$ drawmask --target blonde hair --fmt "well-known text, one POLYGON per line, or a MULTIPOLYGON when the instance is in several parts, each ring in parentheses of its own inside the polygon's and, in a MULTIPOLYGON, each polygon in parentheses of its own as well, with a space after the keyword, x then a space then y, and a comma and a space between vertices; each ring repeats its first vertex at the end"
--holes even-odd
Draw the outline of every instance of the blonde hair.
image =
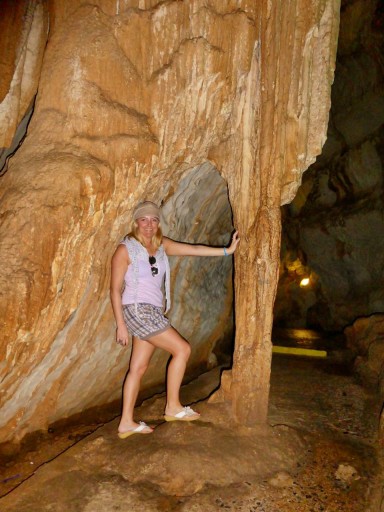
MULTIPOLYGON (((127 234, 127 237, 133 238, 135 239, 145 247, 144 239, 143 238, 140 234, 138 229, 138 225, 136 220, 133 220, 132 223, 131 227, 131 231, 127 234)), ((159 220, 158 228, 156 234, 152 237, 151 242, 156 251, 160 246, 162 242, 163 236, 161 226, 159 220)))

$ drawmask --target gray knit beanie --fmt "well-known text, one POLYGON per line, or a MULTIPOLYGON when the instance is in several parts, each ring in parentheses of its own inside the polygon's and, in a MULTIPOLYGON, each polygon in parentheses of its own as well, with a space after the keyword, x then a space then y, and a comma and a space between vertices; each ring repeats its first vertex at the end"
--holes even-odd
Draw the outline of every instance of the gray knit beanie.
POLYGON ((133 213, 133 220, 137 220, 139 218, 147 216, 147 215, 155 217, 159 219, 160 221, 160 210, 156 204, 150 201, 145 201, 140 203, 136 206, 136 207, 133 213))

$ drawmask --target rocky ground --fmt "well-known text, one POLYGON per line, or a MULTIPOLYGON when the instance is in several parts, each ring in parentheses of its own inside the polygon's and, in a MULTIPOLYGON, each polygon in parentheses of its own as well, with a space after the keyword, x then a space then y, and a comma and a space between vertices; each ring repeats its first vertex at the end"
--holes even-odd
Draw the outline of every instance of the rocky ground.
POLYGON ((199 402, 196 407, 202 414, 201 420, 191 423, 163 423, 164 396, 158 395, 142 404, 137 410, 137 417, 157 426, 153 434, 148 436, 133 436, 123 441, 116 437, 117 419, 102 425, 87 425, 68 432, 46 434, 31 450, 19 454, 2 467, 1 479, 4 497, 0 501, 1 512, 74 512, 145 511, 210 512, 223 510, 241 512, 373 512, 380 511, 381 488, 379 452, 376 436, 379 411, 378 401, 359 386, 348 373, 344 365, 331 359, 319 360, 274 355, 268 425, 252 429, 240 428, 231 423, 226 405, 208 403, 205 399, 218 384, 220 370, 214 369, 182 389, 185 402, 199 402))

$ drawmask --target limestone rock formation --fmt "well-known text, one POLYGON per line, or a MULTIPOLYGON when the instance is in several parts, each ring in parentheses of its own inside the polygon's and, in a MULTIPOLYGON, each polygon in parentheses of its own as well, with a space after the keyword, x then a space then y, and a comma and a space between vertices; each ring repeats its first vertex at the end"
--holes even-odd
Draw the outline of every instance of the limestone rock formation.
POLYGON ((376 314, 368 317, 362 317, 358 319, 344 330, 348 348, 350 349, 353 359, 353 369, 359 381, 366 387, 377 392, 377 399, 381 409, 379 425, 379 441, 382 447, 384 443, 384 336, 384 314, 376 314))
MULTIPOLYGON (((174 302, 171 313, 172 324, 193 345, 193 358, 198 362, 207 362, 214 364, 216 360, 215 349, 217 344, 221 347, 230 347, 233 335, 233 313, 232 258, 178 258, 174 257, 170 260, 174 302)), ((198 241, 203 244, 224 246, 228 244, 233 227, 226 183, 209 162, 190 171, 181 179, 177 188, 165 202, 162 209, 162 226, 168 237, 193 243, 198 241)))
POLYGON ((27 125, 31 116, 35 96, 37 91, 43 56, 48 34, 48 10, 46 2, 42 0, 22 0, 15 2, 11 0, 5 0, 1 2, 0 29, 1 52, 0 69, 0 175, 6 164, 6 160, 15 150, 25 134, 27 125))
POLYGON ((327 141, 320 157, 304 176, 302 185, 293 203, 284 209, 281 277, 275 308, 275 320, 282 325, 320 327, 329 330, 341 330, 357 318, 384 311, 384 220, 383 216, 384 158, 382 149, 384 144, 384 68, 381 54, 384 47, 384 13, 380 1, 343 1, 341 16, 341 28, 335 79, 332 91, 332 104, 327 141), (298 285, 303 274, 310 277, 312 285, 304 289, 298 285))
MULTIPOLYGON (((129 354, 114 346, 114 324, 108 296, 110 257, 117 242, 128 230, 130 214, 138 199, 147 198, 166 205, 168 226, 189 239, 222 244, 231 222, 226 196, 207 175, 209 161, 226 181, 234 224, 243 238, 235 259, 236 343, 230 393, 223 398, 232 400, 235 420, 248 424, 265 419, 268 398, 271 345, 272 307, 277 283, 280 231, 280 205, 292 200, 304 170, 313 162, 325 139, 338 26, 338 0, 299 0, 270 2, 198 0, 160 2, 153 0, 98 0, 90 4, 84 0, 50 1, 50 32, 43 63, 34 112, 25 139, 1 180, 1 258, 2 364, 0 370, 2 383, 0 441, 15 440, 56 420, 118 397, 129 354), (190 184, 197 167, 202 178, 192 194, 190 184), (182 204, 185 198, 200 205, 187 213, 182 204)), ((224 260, 212 274, 221 276, 221 282, 205 300, 205 311, 200 298, 214 278, 198 264, 200 271, 188 270, 187 281, 181 281, 176 267, 173 286, 187 302, 182 307, 175 296, 174 319, 208 340, 208 348, 201 348, 191 364, 197 364, 211 352, 213 343, 221 337, 210 320, 228 314, 231 295, 225 297, 229 276, 228 260, 224 260), (191 320, 184 320, 184 313, 196 301, 191 320), (203 285, 192 292, 192 274, 203 285), (218 301, 221 311, 210 308, 218 301)), ((144 385, 153 386, 163 379, 165 356, 156 355, 144 385)))
POLYGON ((380 395, 384 397, 384 314, 378 314, 367 317, 362 317, 355 321, 352 325, 347 327, 344 331, 346 338, 348 347, 351 351, 354 357, 354 369, 359 377, 361 382, 366 386, 380 391, 380 395))

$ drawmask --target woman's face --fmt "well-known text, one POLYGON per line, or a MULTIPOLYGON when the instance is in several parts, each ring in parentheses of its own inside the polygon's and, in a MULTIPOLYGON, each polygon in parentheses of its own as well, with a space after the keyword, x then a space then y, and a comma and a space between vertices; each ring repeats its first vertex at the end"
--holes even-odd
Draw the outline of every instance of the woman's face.
POLYGON ((147 216, 141 217, 136 220, 138 227, 138 233, 145 238, 150 240, 157 232, 159 224, 159 218, 151 216, 147 216))

